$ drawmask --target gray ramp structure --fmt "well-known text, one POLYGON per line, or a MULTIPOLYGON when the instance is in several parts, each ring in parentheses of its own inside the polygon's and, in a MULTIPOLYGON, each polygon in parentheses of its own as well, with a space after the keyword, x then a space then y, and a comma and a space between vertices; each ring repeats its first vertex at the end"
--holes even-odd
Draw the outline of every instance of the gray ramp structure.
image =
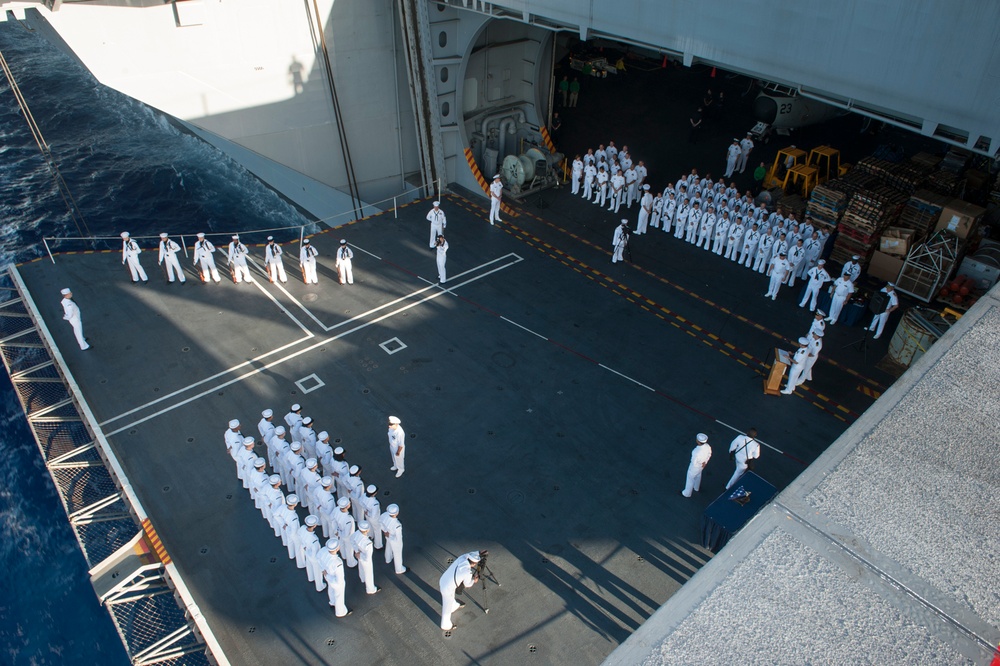
POLYGON ((1000 484, 996 473, 1000 463, 1000 362, 996 342, 1000 337, 1000 290, 994 288, 823 454, 606 660, 606 666, 645 664, 993 664, 1000 635, 1000 484))

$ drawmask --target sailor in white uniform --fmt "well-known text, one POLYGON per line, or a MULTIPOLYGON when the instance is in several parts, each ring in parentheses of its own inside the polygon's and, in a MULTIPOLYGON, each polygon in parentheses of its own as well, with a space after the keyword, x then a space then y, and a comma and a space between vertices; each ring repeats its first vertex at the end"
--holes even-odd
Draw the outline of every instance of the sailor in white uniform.
POLYGON ((447 275, 446 270, 447 252, 449 248, 449 244, 443 235, 438 237, 436 248, 436 262, 439 280, 440 283, 445 283, 447 275))
POLYGON ((478 551, 472 551, 458 557, 445 571, 439 579, 439 587, 442 597, 442 615, 440 627, 447 632, 456 628, 451 618, 454 611, 459 609, 464 604, 457 601, 455 595, 459 587, 470 587, 478 581, 478 577, 474 574, 473 567, 480 562, 481 557, 478 551))
POLYGON ((737 168, 740 173, 744 173, 747 163, 749 155, 754 147, 754 143, 749 132, 744 139, 740 141, 740 154, 738 160, 737 168))
POLYGON ((326 431, 320 431, 316 437, 315 450, 315 456, 320 463, 320 465, 326 475, 329 475, 333 465, 333 449, 329 442, 329 433, 326 431))
POLYGON ((844 274, 832 283, 833 293, 831 303, 829 316, 827 320, 831 325, 836 323, 841 313, 844 306, 851 294, 855 292, 854 284, 848 275, 844 274))
POLYGON ((283 464, 283 455, 291 449, 289 443, 285 438, 286 431, 284 426, 279 426, 275 427, 272 436, 267 442, 267 447, 269 463, 272 469, 284 479, 283 464))
POLYGON ((354 254, 348 245, 346 239, 341 239, 337 253, 335 264, 338 271, 339 279, 339 283, 342 285, 346 284, 353 285, 353 266, 352 262, 354 254))
POLYGON ((249 475, 253 468, 253 463, 257 457, 254 451, 255 441, 253 437, 244 437, 242 450, 238 451, 236 456, 237 476, 241 481, 244 489, 249 489, 249 475))
POLYGON ((403 528, 398 518, 399 508, 397 504, 390 504, 380 518, 381 529, 385 540, 385 558, 386 564, 393 562, 396 574, 404 574, 407 570, 403 563, 403 528))
POLYGON ((868 328, 869 331, 875 331, 874 339, 879 339, 884 329, 887 320, 889 316, 894 310, 898 308, 899 301, 892 282, 889 282, 885 287, 879 290, 887 295, 887 305, 886 310, 879 314, 874 315, 873 319, 868 328))
POLYGON ((650 191, 650 185, 642 185, 642 194, 639 201, 640 207, 638 218, 637 226, 635 234, 640 235, 646 233, 652 211, 653 197, 650 191))
POLYGON ((374 543, 376 549, 383 549, 383 536, 380 522, 382 511, 377 495, 377 486, 372 484, 367 486, 365 495, 361 500, 363 508, 363 514, 365 519, 371 526, 371 537, 374 543))
POLYGON ((571 194, 576 195, 580 193, 580 187, 584 168, 584 164, 580 156, 578 154, 572 163, 571 176, 571 194))
POLYGON ((268 483, 268 476, 265 471, 266 461, 263 457, 257 457, 254 461, 253 468, 249 476, 249 491, 251 498, 254 502, 255 508, 262 511, 264 499, 262 495, 263 489, 267 487, 268 483))
POLYGON ((284 508, 285 499, 281 489, 281 480, 280 476, 276 474, 272 474, 268 479, 268 487, 264 488, 261 493, 262 501, 262 505, 261 510, 264 517, 272 528, 276 537, 280 537, 280 526, 276 523, 274 515, 276 510, 284 508))
POLYGON ((342 559, 339 555, 341 549, 339 539, 334 538, 327 542, 326 549, 329 555, 325 560, 326 564, 323 571, 327 584, 328 600, 330 607, 334 609, 336 617, 344 617, 353 613, 345 605, 345 576, 342 559))
POLYGON ((789 270, 789 265, 784 253, 779 253, 777 257, 771 260, 767 273, 770 278, 769 288, 765 296, 775 301, 781 286, 786 280, 789 270))
POLYGON ((194 251, 193 263, 199 266, 203 283, 207 283, 210 279, 217 283, 221 282, 214 258, 215 246, 205 238, 205 233, 198 233, 194 251))
POLYGON ((318 284, 316 264, 316 259, 318 252, 309 239, 303 239, 299 260, 303 275, 303 279, 306 284, 318 284))
POLYGON ((715 237, 713 247, 713 251, 716 255, 721 256, 726 246, 730 224, 728 212, 724 210, 715 227, 715 237))
POLYGON ((231 419, 228 424, 228 428, 224 434, 224 438, 225 444, 230 455, 235 461, 243 445, 243 436, 240 430, 240 422, 236 419, 231 419))
POLYGON ((121 237, 123 241, 122 254, 122 264, 127 264, 131 274, 132 282, 137 284, 140 280, 144 283, 148 282, 147 276, 139 260, 139 255, 142 251, 138 244, 130 238, 129 232, 122 232, 121 237))
POLYGON ((808 359, 808 348, 809 340, 805 337, 801 337, 797 340, 799 347, 794 354, 792 364, 785 389, 782 389, 781 393, 787 395, 792 394, 795 388, 804 381, 803 377, 808 359))
MULTIPOLYGON (((503 188, 500 174, 496 174, 489 189, 490 197, 490 205, 489 221, 491 225, 502 222, 500 218, 500 211, 503 188)), ((589 200, 589 191, 587 197, 589 200)))
POLYGON ((441 210, 439 201, 433 201, 432 208, 428 213, 426 218, 430 223, 430 233, 429 248, 435 248, 437 237, 442 235, 447 223, 445 213, 441 210))
POLYGON ((63 288, 60 293, 63 297, 61 302, 64 310, 64 318, 71 326, 75 337, 81 350, 89 350, 90 346, 85 337, 83 331, 80 309, 72 299, 72 291, 68 288, 63 288))
POLYGON ((809 341, 807 349, 807 359, 803 373, 804 381, 813 381, 812 370, 818 358, 818 356, 823 347, 823 343, 824 331, 812 329, 811 333, 806 337, 809 341))
POLYGON ((748 460, 757 460, 760 455, 760 445, 756 439, 757 432, 755 428, 750 428, 746 435, 738 435, 731 443, 729 450, 734 456, 735 466, 735 470, 733 475, 726 485, 727 490, 731 488, 742 476, 748 469, 748 460))
POLYGON ((625 179, 621 172, 617 172, 610 178, 610 202, 608 210, 617 213, 623 201, 625 193, 625 179))
POLYGON ((318 471, 318 462, 315 457, 310 457, 305 460, 304 467, 299 474, 297 489, 303 508, 311 510, 316 491, 320 486, 320 475, 318 471))
MULTIPOLYGON (((354 518, 351 514, 351 504, 349 499, 345 496, 340 498, 337 503, 338 511, 335 515, 335 520, 337 531, 337 538, 341 543, 348 544, 352 544, 352 538, 356 528, 356 524, 354 518)), ((344 559, 348 567, 352 568, 358 565, 352 547, 341 549, 340 554, 344 559)))
POLYGON ((681 493, 682 497, 691 498, 693 493, 699 491, 703 470, 711 458, 712 452, 710 445, 708 443, 708 436, 703 433, 699 433, 696 438, 697 443, 692 451, 689 466, 687 470, 685 488, 681 493))
POLYGON ((857 282, 860 276, 861 268, 859 261, 861 256, 857 255, 853 255, 851 260, 844 264, 842 271, 842 275, 848 275, 853 282, 857 282))
POLYGON ((343 448, 338 446, 334 449, 333 462, 331 468, 328 472, 334 479, 334 485, 336 492, 338 498, 343 498, 348 496, 346 481, 349 476, 349 465, 345 458, 345 452, 343 448))
POLYGON ((369 536, 371 532, 371 525, 366 521, 361 521, 358 525, 358 529, 352 537, 353 548, 358 562, 358 571, 359 577, 365 584, 367 595, 374 595, 381 589, 374 584, 373 557, 373 544, 369 536))
POLYGON ((275 427, 273 424, 273 410, 269 409, 266 409, 261 412, 262 419, 258 422, 258 431, 262 442, 267 446, 274 434, 275 427))
POLYGON ((265 247, 265 263, 269 277, 271 283, 281 282, 286 284, 287 278, 282 257, 283 251, 280 245, 275 242, 273 236, 267 236, 268 243, 265 247))
POLYGON ((590 201, 593 194, 593 188, 596 181, 597 169, 593 163, 587 163, 584 168, 582 199, 583 198, 590 201))
POLYGON ((168 283, 174 283, 176 278, 183 284, 187 281, 177 257, 177 253, 182 249, 177 243, 169 238, 168 234, 164 232, 160 234, 158 265, 166 264, 166 268, 168 279, 168 283))
POLYGON ((629 234, 628 223, 628 219, 622 219, 620 225, 615 230, 613 237, 613 248, 612 263, 616 263, 623 260, 624 251, 628 244, 629 234))
POLYGON ((350 474, 345 483, 347 490, 347 497, 350 499, 352 515, 357 523, 363 520, 363 508, 361 505, 361 499, 364 495, 364 483, 360 475, 361 468, 357 465, 351 465, 350 470, 350 474))
POLYGON ((285 422, 288 427, 288 435, 290 441, 300 441, 298 433, 298 429, 301 424, 303 419, 301 415, 301 406, 297 403, 290 406, 290 411, 283 417, 285 422))
POLYGON ((809 279, 802 298, 798 307, 805 307, 806 303, 810 302, 809 311, 815 311, 819 292, 824 284, 831 281, 830 277, 825 268, 825 260, 820 259, 815 267, 810 268, 807 272, 809 279))
POLYGON ((333 482, 331 477, 325 475, 320 481, 320 486, 314 496, 314 512, 319 517, 324 537, 329 537, 336 534, 336 513, 339 511, 336 505, 336 501, 332 493, 333 482))
POLYGON ((231 242, 228 247, 228 252, 227 257, 232 273, 234 282, 238 284, 244 281, 250 282, 251 278, 247 260, 249 253, 247 246, 241 242, 238 235, 233 235, 231 242))
POLYGON ((401 477, 405 470, 405 433, 401 425, 401 420, 395 416, 388 416, 388 430, 387 434, 389 446, 393 464, 390 469, 397 472, 396 477, 401 477))
POLYGON ((305 519, 304 524, 298 528, 296 537, 297 543, 296 558, 296 566, 301 569, 306 569, 307 577, 310 582, 316 583, 317 591, 322 591, 323 580, 316 568, 316 559, 320 546, 319 540, 316 530, 320 520, 314 515, 308 515, 305 519))
POLYGON ((739 141, 734 138, 727 151, 727 155, 726 170, 724 174, 724 178, 730 178, 736 168, 741 152, 739 141))
POLYGON ((294 560, 296 555, 297 539, 297 532, 300 524, 296 508, 298 504, 298 498, 295 494, 291 494, 286 497, 286 507, 281 519, 282 531, 282 540, 288 551, 289 559, 294 560))

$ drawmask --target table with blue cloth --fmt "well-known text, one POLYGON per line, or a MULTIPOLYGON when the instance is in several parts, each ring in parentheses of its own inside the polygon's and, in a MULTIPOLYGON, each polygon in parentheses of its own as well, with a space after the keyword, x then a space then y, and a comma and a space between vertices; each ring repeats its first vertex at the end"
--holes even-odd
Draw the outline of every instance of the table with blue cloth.
POLYGON ((775 487, 754 473, 747 471, 732 488, 723 492, 705 511, 702 518, 702 546, 716 552, 764 506, 778 493, 775 487), (750 494, 747 502, 743 504, 730 497, 742 494, 741 490, 750 494))

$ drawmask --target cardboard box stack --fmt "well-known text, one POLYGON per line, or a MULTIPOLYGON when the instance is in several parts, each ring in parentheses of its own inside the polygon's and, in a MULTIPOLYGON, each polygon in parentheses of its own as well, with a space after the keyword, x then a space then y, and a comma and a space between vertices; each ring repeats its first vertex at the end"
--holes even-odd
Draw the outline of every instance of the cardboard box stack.
POLYGON ((924 189, 915 191, 905 205, 898 221, 898 226, 914 230, 917 235, 917 242, 930 235, 939 219, 944 206, 950 201, 949 197, 924 189))

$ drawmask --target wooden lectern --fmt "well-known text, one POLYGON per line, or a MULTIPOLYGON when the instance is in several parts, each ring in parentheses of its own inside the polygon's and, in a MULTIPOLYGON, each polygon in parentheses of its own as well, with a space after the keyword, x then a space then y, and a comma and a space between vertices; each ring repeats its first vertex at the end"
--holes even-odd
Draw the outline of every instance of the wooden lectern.
POLYGON ((786 370, 791 364, 792 360, 790 352, 776 348, 775 347, 773 355, 774 359, 769 373, 764 382, 764 393, 768 395, 779 395, 783 378, 786 370))

